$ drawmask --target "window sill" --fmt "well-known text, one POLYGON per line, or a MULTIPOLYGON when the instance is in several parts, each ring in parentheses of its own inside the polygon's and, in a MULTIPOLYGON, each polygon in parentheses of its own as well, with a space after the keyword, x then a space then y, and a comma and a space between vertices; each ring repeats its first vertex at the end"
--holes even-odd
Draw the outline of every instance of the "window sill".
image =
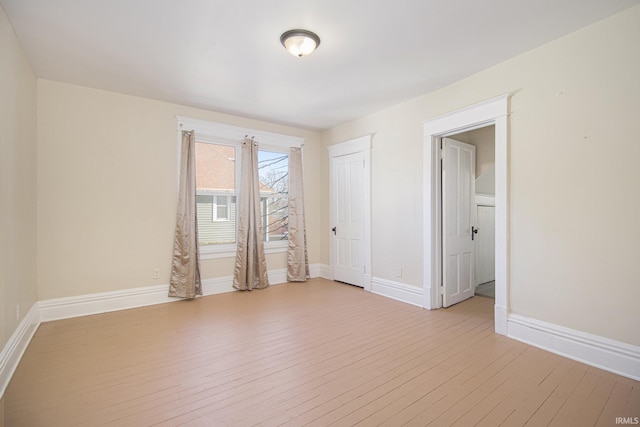
MULTIPOLYGON (((237 249, 236 244, 232 245, 221 245, 213 247, 200 247, 200 259, 202 260, 226 258, 230 258, 235 257, 237 249)), ((283 253, 288 251, 288 241, 279 241, 275 242, 265 242, 264 246, 265 248, 265 254, 283 253)))

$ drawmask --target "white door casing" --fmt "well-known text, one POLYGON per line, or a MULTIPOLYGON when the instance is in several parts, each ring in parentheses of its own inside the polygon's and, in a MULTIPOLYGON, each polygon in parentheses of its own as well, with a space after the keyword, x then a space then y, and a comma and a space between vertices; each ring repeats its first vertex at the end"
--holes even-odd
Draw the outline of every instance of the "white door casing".
POLYGON ((441 259, 441 243, 440 154, 440 142, 442 137, 490 125, 495 125, 495 283, 495 300, 494 313, 495 333, 507 335, 508 289, 508 247, 509 235, 508 212, 508 121, 509 95, 505 94, 428 120, 424 125, 424 191, 423 195, 424 209, 423 237, 424 247, 424 308, 435 309, 441 307, 440 286, 442 276, 441 259))
POLYGON ((365 136, 357 139, 330 146, 330 257, 334 280, 355 285, 371 291, 370 242, 370 152, 371 136, 365 136))
POLYGON ((475 146, 443 137, 442 144, 443 155, 442 172, 442 188, 443 226, 442 230, 443 270, 443 306, 448 307, 473 296, 475 288, 475 245, 472 230, 476 226, 475 219, 475 158, 476 150, 475 146))

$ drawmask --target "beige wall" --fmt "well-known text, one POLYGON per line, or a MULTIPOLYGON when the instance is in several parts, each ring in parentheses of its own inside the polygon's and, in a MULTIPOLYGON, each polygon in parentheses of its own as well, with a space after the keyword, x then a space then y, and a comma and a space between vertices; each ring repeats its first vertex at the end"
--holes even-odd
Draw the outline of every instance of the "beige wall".
POLYGON ((639 324, 640 278, 637 268, 640 251, 640 190, 640 143, 638 125, 640 114, 640 5, 437 91, 324 132, 323 141, 327 145, 374 132, 372 168, 373 276, 422 287, 422 204, 423 152, 422 125, 427 119, 506 93, 510 93, 510 248, 509 307, 511 312, 640 346, 639 324), (403 267, 405 277, 396 280, 392 273, 395 266, 403 267))
POLYGON ((36 77, 17 39, 2 7, 0 7, 0 299, 0 348, 3 348, 21 320, 36 301, 36 179, 36 77), (20 310, 19 322, 16 318, 16 308, 19 304, 20 310))
MULTIPOLYGON (((168 283, 175 222, 177 174, 177 115, 297 136, 305 138, 304 155, 306 203, 310 263, 328 262, 327 236, 319 232, 325 209, 325 184, 328 180, 326 151, 319 142, 319 134, 315 132, 180 106, 168 103, 45 80, 38 80, 38 175, 39 183, 38 206, 38 291, 40 300, 168 283), (151 279, 154 268, 160 268, 160 279, 151 279)), ((203 279, 233 275, 232 258, 202 261, 203 279)), ((282 254, 268 255, 268 268, 273 269, 286 268, 286 256, 282 254)))

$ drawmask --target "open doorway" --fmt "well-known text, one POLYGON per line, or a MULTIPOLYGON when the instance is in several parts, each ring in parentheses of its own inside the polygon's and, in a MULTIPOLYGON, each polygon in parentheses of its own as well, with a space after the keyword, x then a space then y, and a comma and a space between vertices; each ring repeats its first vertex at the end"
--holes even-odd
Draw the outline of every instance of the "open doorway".
POLYGON ((441 242, 442 219, 441 214, 441 178, 440 149, 442 138, 463 132, 494 125, 495 129, 495 284, 494 316, 495 333, 507 335, 508 291, 508 113, 509 95, 504 95, 431 119, 424 124, 424 199, 424 308, 435 309, 442 307, 442 271, 441 242))
POLYGON ((495 299, 495 125, 484 127, 451 135, 449 138, 475 147, 474 190, 472 197, 471 212, 473 232, 471 237, 474 251, 473 264, 473 279, 474 295, 495 299))

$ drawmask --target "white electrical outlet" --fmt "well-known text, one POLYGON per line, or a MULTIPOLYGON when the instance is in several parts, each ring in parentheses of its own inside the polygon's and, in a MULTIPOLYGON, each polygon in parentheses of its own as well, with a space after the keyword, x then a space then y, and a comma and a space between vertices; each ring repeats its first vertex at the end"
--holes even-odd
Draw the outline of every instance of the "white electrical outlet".
POLYGON ((16 321, 19 322, 20 320, 20 304, 17 304, 16 307, 16 321))
POLYGON ((157 268, 153 270, 153 279, 159 279, 160 277, 160 273, 158 268, 157 268))
POLYGON ((396 278, 401 278, 402 276, 402 268, 400 267, 398 267, 394 269, 394 274, 396 278))

